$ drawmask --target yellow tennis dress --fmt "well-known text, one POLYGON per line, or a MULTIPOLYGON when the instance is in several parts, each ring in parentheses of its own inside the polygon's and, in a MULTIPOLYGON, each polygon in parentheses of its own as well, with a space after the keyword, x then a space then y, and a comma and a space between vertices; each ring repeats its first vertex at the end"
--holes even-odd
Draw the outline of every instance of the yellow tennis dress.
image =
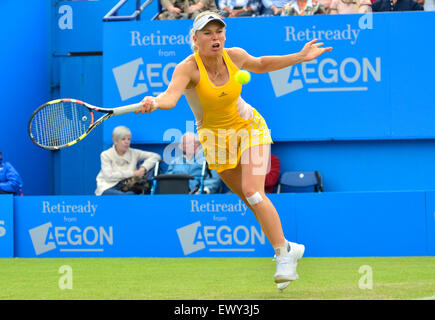
POLYGON ((193 53, 200 71, 200 80, 196 87, 185 91, 185 95, 195 116, 199 139, 203 147, 205 156, 210 168, 219 172, 236 167, 240 161, 241 155, 244 151, 253 146, 273 143, 267 124, 261 115, 240 97, 242 85, 236 81, 235 74, 239 69, 234 65, 224 48, 223 58, 229 72, 229 81, 221 86, 214 85, 209 78, 198 52, 193 53))

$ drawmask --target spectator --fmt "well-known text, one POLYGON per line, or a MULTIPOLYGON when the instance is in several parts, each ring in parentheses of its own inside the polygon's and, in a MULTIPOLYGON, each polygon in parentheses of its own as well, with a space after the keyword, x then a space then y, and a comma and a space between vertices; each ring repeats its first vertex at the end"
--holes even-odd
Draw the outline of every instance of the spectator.
POLYGON ((282 9, 289 1, 290 0, 262 0, 262 3, 264 7, 263 14, 263 15, 268 16, 272 16, 270 15, 276 16, 281 15, 282 9))
POLYGON ((19 195, 22 193, 22 189, 23 185, 22 180, 20 176, 13 166, 8 162, 2 160, 2 154, 0 151, 0 194, 8 194, 19 195))
POLYGON ((299 15, 299 16, 319 14, 326 14, 326 11, 321 2, 319 2, 316 0, 290 0, 282 9, 281 16, 294 16, 299 15))
POLYGON ((323 6, 326 12, 326 14, 329 14, 330 12, 330 7, 332 0, 319 0, 323 6))
POLYGON ((372 10, 373 12, 396 11, 413 11, 424 10, 423 6, 414 0, 376 0, 372 5, 372 10))
POLYGON ((280 176, 280 161, 278 157, 272 154, 271 153, 270 165, 270 169, 266 175, 265 180, 265 192, 268 193, 273 193, 274 191, 275 186, 278 184, 280 176))
POLYGON ((371 12, 371 4, 370 0, 332 0, 330 7, 330 14, 343 14, 362 13, 366 13, 371 12))
POLYGON ((260 0, 221 0, 218 2, 220 11, 219 14, 224 17, 243 17, 259 15, 259 11, 261 6, 260 0))
MULTIPOLYGON (((186 174, 194 177, 195 179, 189 180, 189 186, 190 192, 199 193, 198 190, 202 173, 203 163, 206 161, 202 147, 198 139, 197 135, 191 132, 187 132, 182 138, 179 146, 182 151, 168 166, 166 174, 186 174)), ((204 192, 208 194, 211 193, 218 193, 221 187, 222 182, 218 174, 215 170, 208 170, 209 174, 206 173, 204 180, 204 192)))
POLYGON ((435 11, 435 0, 425 0, 424 5, 424 11, 435 11))
POLYGON ((196 17, 200 12, 207 11, 218 12, 215 0, 161 0, 162 7, 164 11, 160 13, 157 19, 161 20, 184 19, 192 19, 196 17))
POLYGON ((125 191, 121 190, 123 186, 122 181, 134 177, 140 178, 152 176, 152 169, 161 158, 157 153, 143 151, 138 149, 130 148, 131 138, 131 132, 126 126, 117 126, 112 133, 113 146, 109 149, 101 153, 101 169, 96 178, 97 184, 96 195, 112 195, 137 194, 132 191, 125 191))

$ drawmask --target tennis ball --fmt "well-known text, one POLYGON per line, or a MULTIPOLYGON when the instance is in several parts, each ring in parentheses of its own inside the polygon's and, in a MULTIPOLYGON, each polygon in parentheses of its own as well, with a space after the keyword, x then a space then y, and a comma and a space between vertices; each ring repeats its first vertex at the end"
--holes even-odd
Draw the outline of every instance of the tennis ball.
POLYGON ((235 78, 237 82, 243 85, 243 84, 247 84, 250 81, 251 77, 250 73, 248 71, 244 70, 240 70, 235 74, 235 78))

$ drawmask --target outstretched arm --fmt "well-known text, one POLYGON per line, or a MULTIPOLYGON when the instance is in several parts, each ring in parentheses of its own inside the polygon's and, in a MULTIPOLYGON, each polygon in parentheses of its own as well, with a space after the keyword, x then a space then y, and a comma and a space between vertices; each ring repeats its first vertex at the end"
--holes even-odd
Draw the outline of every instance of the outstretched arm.
POLYGON ((191 79, 191 73, 189 63, 183 62, 176 66, 174 71, 170 82, 167 89, 156 97, 150 96, 146 96, 141 102, 143 105, 142 109, 141 109, 135 113, 148 113, 152 112, 157 109, 166 110, 173 108, 177 103, 191 79))
POLYGON ((256 73, 264 73, 274 71, 300 63, 310 61, 316 58, 327 51, 331 51, 333 47, 321 47, 324 43, 317 43, 317 38, 304 45, 303 49, 297 53, 287 55, 254 57, 250 55, 242 49, 238 49, 240 56, 241 67, 249 71, 256 73))

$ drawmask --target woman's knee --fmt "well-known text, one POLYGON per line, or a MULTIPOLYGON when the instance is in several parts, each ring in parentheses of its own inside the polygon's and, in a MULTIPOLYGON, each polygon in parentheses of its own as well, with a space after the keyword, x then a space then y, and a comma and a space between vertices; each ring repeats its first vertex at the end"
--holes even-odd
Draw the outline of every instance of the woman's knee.
POLYGON ((249 197, 253 196, 256 192, 263 194, 264 192, 264 177, 263 179, 257 178, 253 178, 249 176, 242 178, 241 186, 242 192, 244 196, 248 198, 249 197))
POLYGON ((257 192, 247 192, 245 195, 246 200, 249 204, 251 207, 256 205, 262 202, 265 198, 265 196, 263 192, 255 191, 257 192))
POLYGON ((252 205, 256 204, 260 202, 264 199, 264 187, 263 189, 255 186, 255 185, 247 183, 242 185, 242 192, 246 200, 252 205))

